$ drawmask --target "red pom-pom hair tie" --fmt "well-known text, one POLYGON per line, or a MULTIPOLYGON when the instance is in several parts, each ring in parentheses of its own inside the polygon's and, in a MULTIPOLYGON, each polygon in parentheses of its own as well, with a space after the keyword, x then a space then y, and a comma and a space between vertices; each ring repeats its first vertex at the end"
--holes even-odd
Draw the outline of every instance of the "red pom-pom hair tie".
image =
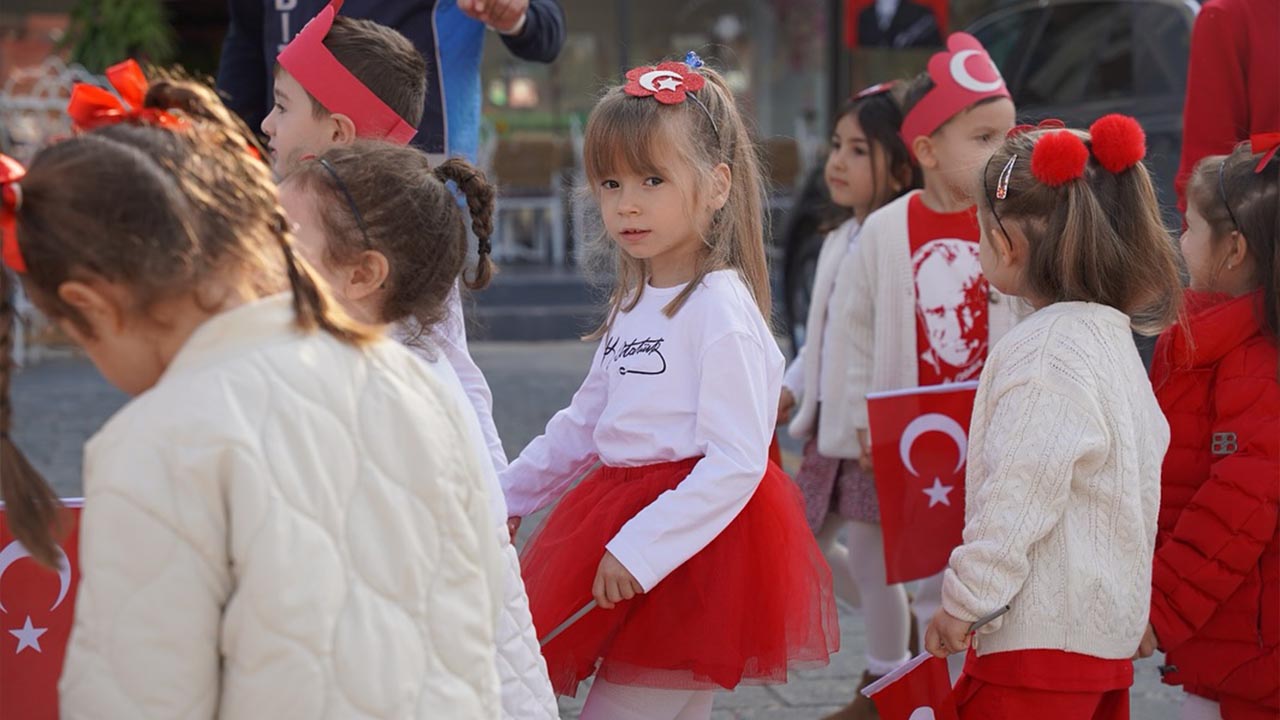
POLYGON ((1045 134, 1036 140, 1031 156, 1031 171, 1040 182, 1051 187, 1059 187, 1069 182, 1083 177, 1089 157, 1089 150, 1081 139, 1069 130, 1056 130, 1045 134))
POLYGON ((1117 114, 1109 114, 1091 124, 1090 131, 1093 155, 1101 166, 1114 175, 1131 168, 1140 162, 1146 155, 1145 133, 1137 120, 1129 116, 1117 114))

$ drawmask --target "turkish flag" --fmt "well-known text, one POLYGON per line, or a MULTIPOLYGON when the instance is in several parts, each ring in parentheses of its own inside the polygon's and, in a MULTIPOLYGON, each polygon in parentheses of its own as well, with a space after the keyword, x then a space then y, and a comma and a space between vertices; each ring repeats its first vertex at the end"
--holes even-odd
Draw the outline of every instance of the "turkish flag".
POLYGON ((926 652, 905 663, 878 681, 867 686, 861 691, 873 701, 882 720, 958 720, 958 713, 954 702, 947 662, 926 652))
POLYGON ((26 550, 9 532, 7 518, 0 503, 0 707, 5 718, 21 718, 25 720, 55 720, 58 716, 58 684, 68 639, 71 631, 79 569, 77 558, 79 517, 82 500, 63 500, 67 507, 65 523, 70 532, 62 542, 65 561, 61 572, 48 569, 29 557, 26 550))
POLYGON ((933 576, 945 568, 952 550, 961 543, 964 524, 964 477, 968 443, 968 431, 977 382, 964 382, 867 395, 875 481, 880 507, 888 584, 933 576))

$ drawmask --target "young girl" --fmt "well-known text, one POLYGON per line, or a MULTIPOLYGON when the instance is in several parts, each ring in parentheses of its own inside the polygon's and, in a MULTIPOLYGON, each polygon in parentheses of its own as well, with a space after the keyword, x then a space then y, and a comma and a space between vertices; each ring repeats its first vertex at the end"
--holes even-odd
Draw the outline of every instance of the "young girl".
POLYGON ((616 286, 590 372, 568 408, 560 412, 501 477, 512 516, 526 516, 565 496, 531 540, 522 559, 535 625, 545 637, 594 599, 595 607, 543 646, 553 685, 562 694, 574 694, 580 681, 599 670, 583 711, 583 718, 707 718, 717 686, 731 689, 741 682, 785 682, 788 666, 825 663, 839 641, 829 572, 804 521, 800 497, 787 477, 766 459, 780 392, 783 360, 765 320, 770 304, 763 243, 760 170, 753 143, 720 75, 677 62, 630 70, 626 87, 612 88, 591 113, 585 137, 586 169, 616 261, 616 286), (567 486, 598 462, 604 464, 566 495, 567 486))
MULTIPOLYGON (((828 234, 819 257, 808 321, 809 335, 784 377, 778 421, 789 422, 791 436, 806 441, 802 464, 794 479, 805 497, 807 518, 830 565, 837 596, 863 608, 867 632, 867 677, 885 675, 908 657, 905 644, 909 619, 905 592, 901 585, 886 586, 876 493, 872 475, 863 472, 857 460, 860 448, 848 409, 850 405, 844 378, 848 361, 848 324, 829 321, 829 309, 849 288, 848 266, 861 224, 871 212, 919 185, 919 174, 900 135, 902 115, 894 83, 882 83, 858 93, 844 107, 835 126, 825 171, 830 196, 842 223, 828 234), (835 539, 846 523, 849 527, 848 546, 857 550, 851 553, 835 539)), ((858 706, 870 703, 863 697, 858 706)))
MULTIPOLYGON (((468 203, 471 224, 483 252, 489 245, 495 191, 480 171, 461 159, 451 159, 432 169, 425 154, 417 149, 374 141, 360 141, 328 150, 317 159, 302 162, 281 186, 281 202, 297 230, 300 251, 324 278, 352 315, 369 324, 395 324, 395 335, 416 352, 453 392, 468 415, 474 415, 458 377, 440 349, 439 325, 449 312, 448 299, 466 261, 468 239, 462 210, 446 182, 453 181, 468 203)), ((558 717, 558 710, 533 628, 517 555, 506 530, 507 510, 477 421, 471 423, 478 444, 473 450, 488 466, 484 474, 491 490, 491 519, 506 561, 504 600, 498 623, 498 671, 502 683, 503 717, 524 720, 558 717)), ((487 251, 480 253, 477 277, 488 273, 487 251)))
POLYGON ((1141 160, 1145 153, 1144 132, 1132 118, 1115 115, 1102 118, 1085 133, 1062 129, 1014 133, 990 158, 980 177, 981 266, 992 287, 1025 300, 1035 311, 995 345, 982 372, 971 421, 963 544, 953 552, 943 585, 942 603, 925 636, 927 650, 941 657, 970 647, 969 627, 977 620, 1008 605, 1009 613, 982 628, 955 691, 961 718, 1032 717, 1071 720, 1127 718, 1133 656, 1146 625, 1159 493, 1159 467, 1169 439, 1168 426, 1156 402, 1130 332, 1158 333, 1177 317, 1180 279, 1173 247, 1161 223, 1151 179, 1141 160))
POLYGON ((1188 185, 1187 228, 1180 241, 1192 285, 1185 295, 1186 320, 1160 336, 1151 371, 1155 392, 1170 425, 1172 441, 1162 469, 1161 505, 1152 579, 1151 626, 1141 654, 1150 654, 1157 642, 1167 652, 1165 682, 1182 685, 1186 691, 1182 719, 1265 719, 1280 716, 1280 531, 1277 526, 1277 506, 1280 501, 1280 364, 1277 349, 1280 271, 1280 162, 1259 144, 1199 162, 1188 185))
MULTIPOLYGON (((116 124, 41 150, 24 178, 4 189, 17 231, 4 237, 4 257, 36 304, 68 334, 112 383, 136 397, 86 445, 80 560, 83 573, 60 689, 63 717, 253 717, 270 716, 433 717, 446 707, 452 717, 493 718, 500 712, 492 633, 501 571, 479 459, 467 451, 462 409, 444 386, 397 344, 381 340, 333 306, 296 257, 267 167, 244 151, 243 139, 196 121, 197 113, 162 112, 185 122, 155 127, 116 124)), ((5 478, 5 495, 36 495, 31 478, 5 478)), ((47 529, 27 524, 23 541, 48 548, 47 529)), ((218 102, 208 89, 196 101, 218 102)))

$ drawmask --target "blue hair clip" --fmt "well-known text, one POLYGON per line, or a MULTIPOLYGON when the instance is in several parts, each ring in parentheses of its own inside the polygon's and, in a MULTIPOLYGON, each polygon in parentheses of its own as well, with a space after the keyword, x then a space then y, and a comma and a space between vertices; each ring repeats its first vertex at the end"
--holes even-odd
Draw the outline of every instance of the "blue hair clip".
POLYGON ((704 63, 697 53, 693 51, 688 51, 684 61, 686 65, 693 69, 697 69, 703 67, 704 63))

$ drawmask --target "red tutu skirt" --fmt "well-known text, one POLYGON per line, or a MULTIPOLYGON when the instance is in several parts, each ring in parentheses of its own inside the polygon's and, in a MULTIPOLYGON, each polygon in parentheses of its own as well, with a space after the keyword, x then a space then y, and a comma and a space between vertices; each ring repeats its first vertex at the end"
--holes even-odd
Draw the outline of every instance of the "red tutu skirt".
MULTIPOLYGON (((806 523, 798 489, 773 463, 745 508, 716 539, 648 592, 609 610, 593 609, 542 648, 552 683, 558 694, 575 695, 579 683, 596 672, 611 683, 678 689, 731 689, 741 683, 784 683, 789 669, 822 666, 839 647, 839 631, 829 569, 806 523)), ((694 459, 634 468, 599 467, 562 499, 527 545, 521 563, 536 631, 542 638, 592 600, 591 588, 605 547, 625 523, 664 492, 679 486, 698 460, 694 459)))

